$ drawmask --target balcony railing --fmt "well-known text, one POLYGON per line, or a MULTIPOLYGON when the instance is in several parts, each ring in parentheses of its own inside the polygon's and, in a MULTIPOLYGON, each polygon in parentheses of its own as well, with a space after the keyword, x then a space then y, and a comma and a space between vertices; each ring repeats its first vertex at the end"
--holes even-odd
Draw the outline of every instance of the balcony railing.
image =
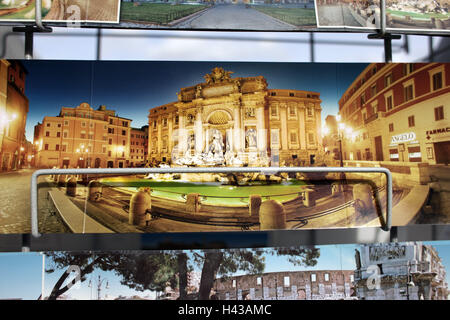
POLYGON ((364 124, 367 124, 377 119, 382 117, 382 113, 380 112, 376 112, 378 113, 375 113, 370 116, 364 120, 364 124))

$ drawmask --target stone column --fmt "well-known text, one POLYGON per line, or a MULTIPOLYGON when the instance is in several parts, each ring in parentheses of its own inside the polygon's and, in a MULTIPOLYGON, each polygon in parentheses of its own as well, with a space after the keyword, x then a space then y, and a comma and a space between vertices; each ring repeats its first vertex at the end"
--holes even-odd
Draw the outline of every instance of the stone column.
MULTIPOLYGON (((226 132, 227 137, 226 138, 226 143, 230 145, 230 151, 233 151, 234 142, 233 135, 233 127, 231 127, 227 129, 226 132)), ((225 144, 225 152, 227 146, 225 144)))
MULTIPOLYGON (((148 152, 146 160, 150 161, 152 157, 153 156, 154 156, 152 149, 152 143, 153 129, 153 125, 152 121, 149 121, 148 136, 148 142, 147 140, 148 146, 148 152)), ((105 159, 106 163, 107 163, 108 159, 105 159)))
POLYGON ((207 152, 207 148, 210 146, 208 145, 210 140, 210 130, 211 130, 208 124, 204 126, 203 126, 205 134, 204 137, 204 142, 205 148, 204 146, 204 151, 207 152))
POLYGON ((234 140, 233 138, 234 144, 234 150, 236 153, 240 152, 242 148, 241 144, 242 136, 242 132, 243 128, 241 128, 240 121, 240 110, 239 106, 235 106, 234 109, 234 140))
POLYGON ((287 118, 287 113, 286 109, 287 107, 286 103, 280 103, 279 108, 279 114, 281 125, 281 150, 288 150, 289 146, 288 145, 288 137, 287 118))
POLYGON ((168 147, 168 153, 171 154, 172 154, 172 150, 174 145, 173 136, 173 116, 171 115, 168 119, 168 143, 167 141, 168 147))
POLYGON ((185 127, 185 114, 184 112, 180 112, 179 115, 179 119, 178 138, 178 144, 179 148, 178 152, 180 156, 184 155, 184 153, 186 149, 186 145, 187 139, 185 127))
POLYGON ((300 145, 300 149, 306 149, 306 137, 305 118, 305 107, 304 102, 302 106, 301 104, 298 109, 299 129, 300 132, 298 133, 300 134, 299 139, 300 145))
POLYGON ((161 116, 158 116, 157 121, 157 132, 158 130, 157 137, 158 135, 157 149, 158 155, 161 155, 162 151, 162 120, 161 116))
POLYGON ((317 135, 316 140, 318 146, 322 146, 322 135, 321 130, 322 126, 321 121, 321 109, 315 109, 315 115, 314 113, 315 118, 316 128, 317 135))
POLYGON ((195 153, 197 154, 201 154, 203 150, 203 137, 202 118, 202 113, 201 109, 199 109, 196 116, 195 125, 195 153))
POLYGON ((262 106, 257 106, 256 109, 256 116, 257 124, 256 128, 257 132, 257 149, 259 152, 267 150, 266 137, 266 133, 264 123, 264 107, 262 106))

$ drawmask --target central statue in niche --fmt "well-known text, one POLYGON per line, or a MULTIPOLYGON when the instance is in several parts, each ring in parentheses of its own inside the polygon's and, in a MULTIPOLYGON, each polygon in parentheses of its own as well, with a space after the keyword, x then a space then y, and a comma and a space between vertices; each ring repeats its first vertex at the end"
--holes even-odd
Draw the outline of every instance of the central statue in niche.
POLYGON ((207 149, 207 155, 206 153, 207 158, 212 159, 217 161, 219 160, 223 161, 224 159, 224 146, 223 139, 222 135, 220 131, 216 129, 212 129, 211 132, 212 140, 207 149))

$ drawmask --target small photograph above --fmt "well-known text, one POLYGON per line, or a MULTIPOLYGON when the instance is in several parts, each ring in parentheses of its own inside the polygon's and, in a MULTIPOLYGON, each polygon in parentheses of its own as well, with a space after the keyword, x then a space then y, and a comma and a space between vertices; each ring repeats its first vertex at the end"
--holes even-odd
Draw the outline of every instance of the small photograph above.
POLYGON ((314 0, 290 0, 286 1, 258 0, 191 0, 141 1, 123 0, 121 12, 121 27, 132 28, 171 29, 212 30, 291 31, 316 28, 316 18, 314 4, 314 0))
POLYGON ((404 29, 429 30, 450 30, 450 16, 449 12, 450 2, 449 0, 387 0, 386 2, 387 28, 404 29))
MULTIPOLYGON (((42 0, 42 16, 44 21, 51 22, 81 22, 104 23, 119 23, 120 0, 104 0, 100 1, 82 0, 42 0)), ((0 0, 0 22, 29 22, 35 20, 36 0, 0 0)))
POLYGON ((374 29, 379 28, 380 24, 380 0, 316 0, 316 6, 318 27, 337 28, 351 28, 374 29))

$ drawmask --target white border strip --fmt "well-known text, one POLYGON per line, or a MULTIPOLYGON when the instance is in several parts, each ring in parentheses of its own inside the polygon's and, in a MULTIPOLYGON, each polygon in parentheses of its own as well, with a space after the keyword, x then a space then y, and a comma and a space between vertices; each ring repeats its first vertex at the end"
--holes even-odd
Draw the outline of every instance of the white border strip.
POLYGON ((32 175, 31 180, 31 224, 32 234, 35 238, 40 236, 38 228, 38 177, 44 175, 57 175, 74 174, 78 175, 101 174, 138 174, 161 173, 248 173, 261 172, 265 174, 273 174, 281 172, 292 173, 302 172, 309 173, 325 172, 346 173, 382 173, 386 175, 386 187, 387 193, 386 202, 386 223, 382 230, 388 231, 391 229, 392 219, 392 209, 393 185, 391 172, 386 168, 379 167, 375 168, 347 167, 210 167, 212 168, 200 167, 191 168, 185 167, 178 167, 174 168, 100 168, 78 169, 44 169, 35 171, 32 175))

